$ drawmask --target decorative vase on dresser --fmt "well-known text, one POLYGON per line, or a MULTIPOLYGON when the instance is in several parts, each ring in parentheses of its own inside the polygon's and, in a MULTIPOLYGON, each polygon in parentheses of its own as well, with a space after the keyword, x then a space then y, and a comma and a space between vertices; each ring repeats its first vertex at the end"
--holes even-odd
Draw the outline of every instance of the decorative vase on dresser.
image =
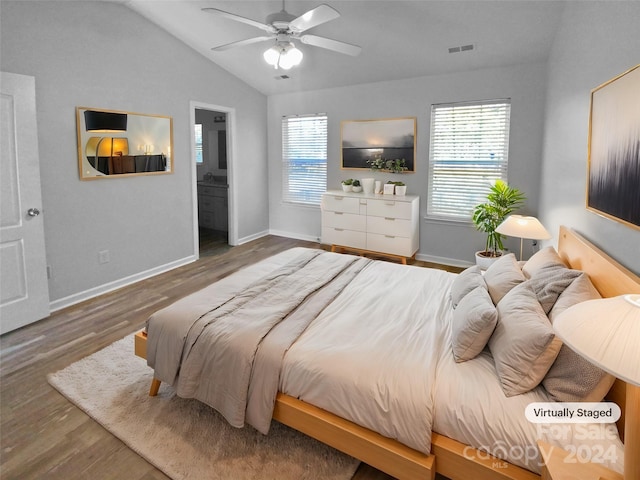
POLYGON ((401 196, 366 194, 351 194, 336 190, 325 192, 322 197, 322 243, 332 245, 332 251, 343 248, 363 252, 369 252, 399 258, 404 263, 416 253, 419 247, 419 196, 411 195, 401 196))

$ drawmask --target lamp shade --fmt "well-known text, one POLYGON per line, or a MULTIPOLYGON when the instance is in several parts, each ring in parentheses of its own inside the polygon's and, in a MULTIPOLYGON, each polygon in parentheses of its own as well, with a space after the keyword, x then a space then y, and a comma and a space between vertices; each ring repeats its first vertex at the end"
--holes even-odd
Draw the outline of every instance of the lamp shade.
POLYGON ((640 293, 587 301, 575 305, 562 312, 554 321, 553 328, 564 343, 598 367, 629 383, 640 386, 640 293))
POLYGON ((91 110, 84 110, 85 122, 85 127, 87 131, 113 132, 114 131, 127 131, 127 114, 123 113, 108 112, 91 110))
POLYGON ((532 216, 510 215, 496 228, 496 232, 503 235, 522 238, 539 240, 552 238, 551 236, 537 218, 532 216))

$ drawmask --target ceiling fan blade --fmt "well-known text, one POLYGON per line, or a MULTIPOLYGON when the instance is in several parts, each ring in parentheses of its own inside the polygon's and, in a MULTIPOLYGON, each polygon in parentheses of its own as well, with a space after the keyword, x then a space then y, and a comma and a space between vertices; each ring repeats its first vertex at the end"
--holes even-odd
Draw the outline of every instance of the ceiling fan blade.
POLYGON ((348 55, 355 56, 359 55, 362 49, 360 46, 354 45, 320 36, 312 35, 304 35, 299 38, 302 43, 311 45, 331 50, 348 55))
POLYGON ((233 42, 215 47, 210 50, 217 51, 224 51, 232 48, 249 45, 251 44, 269 40, 273 40, 274 36, 259 36, 261 37, 256 37, 248 39, 233 42))
POLYGON ((202 11, 219 15, 219 16, 250 25, 268 32, 271 33, 276 33, 277 29, 271 25, 269 25, 244 17, 211 7, 203 8, 202 7, 202 11))
POLYGON ((340 17, 340 13, 333 8, 325 4, 322 4, 291 21, 289 24, 289 28, 294 32, 298 33, 303 32, 309 29, 337 18, 340 17))

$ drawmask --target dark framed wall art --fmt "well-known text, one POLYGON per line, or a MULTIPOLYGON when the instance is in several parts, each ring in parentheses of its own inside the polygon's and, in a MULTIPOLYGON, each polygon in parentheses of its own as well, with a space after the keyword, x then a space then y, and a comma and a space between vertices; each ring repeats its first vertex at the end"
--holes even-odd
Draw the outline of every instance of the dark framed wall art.
POLYGON ((392 160, 403 159, 406 167, 406 172, 415 172, 416 132, 416 117, 369 120, 360 120, 342 121, 341 126, 341 137, 342 169, 367 169, 371 167, 370 162, 376 159, 392 160))
POLYGON ((640 65, 638 65, 592 90, 589 129, 589 151, 587 183, 587 209, 640 230, 640 65))

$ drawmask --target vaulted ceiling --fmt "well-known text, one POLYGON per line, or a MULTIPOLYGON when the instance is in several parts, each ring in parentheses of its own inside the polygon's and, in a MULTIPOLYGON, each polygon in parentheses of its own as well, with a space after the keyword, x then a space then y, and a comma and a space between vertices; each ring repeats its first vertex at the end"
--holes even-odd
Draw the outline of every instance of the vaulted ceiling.
POLYGON ((339 11, 340 17, 305 32, 361 46, 360 56, 352 57, 309 45, 297 44, 304 54, 302 64, 289 70, 275 69, 266 64, 261 54, 275 42, 266 41, 219 52, 211 51, 213 47, 266 34, 261 29, 226 18, 202 11, 204 7, 213 7, 261 22, 283 8, 280 0, 241 1, 143 0, 124 0, 126 5, 166 30, 220 66, 266 95, 319 89, 464 71, 532 62, 542 62, 546 60, 563 11, 563 1, 489 0, 466 1, 450 0, 433 1, 377 0, 289 0, 284 4, 287 12, 297 17, 324 2, 339 11), (473 50, 449 54, 449 48, 473 44, 473 50))

